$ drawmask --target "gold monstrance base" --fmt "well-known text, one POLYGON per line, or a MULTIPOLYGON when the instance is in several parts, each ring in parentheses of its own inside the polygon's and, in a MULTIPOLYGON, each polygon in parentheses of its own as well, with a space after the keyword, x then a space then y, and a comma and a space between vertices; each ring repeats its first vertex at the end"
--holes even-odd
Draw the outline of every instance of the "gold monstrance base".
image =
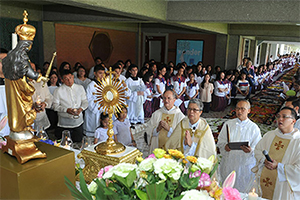
POLYGON ((99 154, 104 155, 109 155, 118 154, 124 152, 126 148, 124 145, 118 142, 113 141, 113 140, 114 139, 110 140, 112 138, 108 138, 108 140, 99 144, 95 147, 95 151, 99 154))
POLYGON ((22 164, 32 159, 39 158, 45 158, 47 157, 46 153, 41 152, 36 146, 34 143, 34 142, 38 142, 39 139, 35 137, 31 139, 23 140, 12 140, 9 136, 5 136, 5 138, 7 141, 7 142, 6 146, 3 146, 2 149, 3 152, 6 152, 12 156, 14 156, 17 158, 18 162, 22 164))

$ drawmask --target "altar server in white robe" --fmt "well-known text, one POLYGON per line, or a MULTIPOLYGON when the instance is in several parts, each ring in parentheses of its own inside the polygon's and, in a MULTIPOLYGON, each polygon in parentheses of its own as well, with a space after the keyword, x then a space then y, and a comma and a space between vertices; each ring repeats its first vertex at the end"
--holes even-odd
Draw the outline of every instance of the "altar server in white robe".
POLYGON ((250 192, 246 191, 250 181, 254 177, 254 173, 251 172, 251 170, 254 166, 256 162, 254 156, 254 151, 256 144, 260 141, 261 137, 261 133, 259 127, 247 117, 250 112, 250 102, 246 100, 242 100, 237 103, 236 108, 236 114, 237 118, 225 122, 223 126, 219 136, 217 145, 220 151, 222 158, 220 164, 220 170, 222 181, 223 182, 226 178, 232 171, 236 171, 237 178, 234 187, 238 189, 241 192, 250 192), (241 150, 231 150, 228 146, 227 126, 228 127, 229 137, 229 142, 244 142, 249 141, 249 146, 241 146, 241 150))
POLYGON ((95 130, 99 127, 100 123, 100 115, 102 111, 100 108, 100 110, 98 109, 100 105, 99 104, 94 102, 96 100, 96 96, 92 94, 97 91, 96 90, 96 86, 94 86, 105 77, 105 69, 104 67, 100 65, 96 65, 94 68, 94 77, 95 77, 88 86, 86 91, 88 103, 88 107, 85 112, 84 125, 84 130, 86 135, 89 136, 94 136, 95 132, 95 130))
POLYGON ((145 85, 141 78, 137 77, 138 72, 138 68, 137 66, 132 64, 129 68, 130 75, 126 81, 126 84, 131 91, 131 96, 130 94, 128 101, 127 99, 128 109, 128 117, 130 121, 130 123, 135 124, 140 123, 144 123, 144 115, 143 104, 145 100, 144 96, 144 92, 146 89, 145 85))
POLYGON ((177 106, 173 106, 176 100, 176 93, 172 90, 166 90, 163 94, 163 100, 164 106, 159 109, 153 113, 148 123, 147 124, 147 132, 148 134, 151 138, 150 148, 150 152, 151 152, 156 148, 163 148, 166 142, 171 136, 177 124, 184 118, 184 114, 181 111, 177 106))
POLYGON ((277 120, 277 129, 267 132, 263 137, 261 141, 257 144, 254 152, 257 163, 256 164, 252 171, 260 175, 260 185, 262 189, 263 197, 264 198, 276 200, 300 200, 300 133, 298 129, 293 127, 296 121, 296 113, 293 108, 285 107, 284 106, 276 116, 277 120), (267 161, 262 152, 263 150, 267 150, 272 162, 267 161))
POLYGON ((200 117, 202 113, 203 107, 203 103, 198 99, 191 99, 188 106, 187 111, 187 117, 183 118, 179 124, 176 127, 172 135, 166 143, 165 149, 177 149, 181 151, 186 156, 194 156, 206 158, 208 159, 211 155, 216 155, 216 148, 214 139, 210 128, 206 120, 200 117))

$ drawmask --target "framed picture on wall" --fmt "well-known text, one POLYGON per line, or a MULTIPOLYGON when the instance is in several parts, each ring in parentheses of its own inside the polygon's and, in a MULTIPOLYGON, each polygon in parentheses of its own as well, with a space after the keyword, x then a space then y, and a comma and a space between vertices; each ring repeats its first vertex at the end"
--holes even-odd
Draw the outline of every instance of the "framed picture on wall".
POLYGON ((176 64, 183 62, 186 62, 188 66, 189 65, 193 65, 196 64, 200 61, 202 61, 203 55, 203 47, 204 41, 202 40, 184 40, 178 39, 176 45, 176 64))

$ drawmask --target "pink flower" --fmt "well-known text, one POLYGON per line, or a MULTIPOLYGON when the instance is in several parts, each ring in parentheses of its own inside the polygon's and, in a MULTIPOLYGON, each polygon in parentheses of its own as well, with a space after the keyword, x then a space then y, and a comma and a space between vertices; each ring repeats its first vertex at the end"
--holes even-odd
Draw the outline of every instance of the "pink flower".
POLYGON ((202 173, 202 175, 200 170, 195 171, 197 172, 191 173, 190 172, 189 178, 195 178, 200 176, 199 182, 198 185, 199 188, 207 187, 211 185, 211 180, 209 175, 205 173, 202 173))
POLYGON ((224 196, 225 200, 242 200, 239 192, 237 189, 229 187, 224 187, 226 188, 223 188, 222 192, 224 196))
POLYGON ((198 184, 198 187, 203 188, 203 187, 207 187, 211 185, 211 180, 209 175, 205 173, 202 173, 198 184))
POLYGON ((154 154, 153 153, 149 155, 146 159, 151 158, 156 158, 154 154))
POLYGON ((1 141, 0 144, 0 149, 2 149, 2 146, 6 146, 6 141, 1 141))
POLYGON ((97 176, 98 178, 102 178, 103 174, 109 171, 113 166, 111 165, 107 165, 109 166, 105 166, 104 168, 101 168, 97 176))
POLYGON ((201 172, 202 171, 198 170, 193 173, 191 172, 189 176, 189 178, 195 178, 201 176, 201 172))

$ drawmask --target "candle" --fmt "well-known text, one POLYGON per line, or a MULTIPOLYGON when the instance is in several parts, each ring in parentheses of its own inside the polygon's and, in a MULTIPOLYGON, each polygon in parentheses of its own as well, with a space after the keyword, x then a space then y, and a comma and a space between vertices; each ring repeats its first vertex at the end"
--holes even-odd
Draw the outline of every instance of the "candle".
POLYGON ((12 49, 14 49, 17 45, 18 42, 17 35, 16 33, 12 33, 12 49))
POLYGON ((253 188, 252 193, 251 191, 248 195, 248 200, 257 200, 258 199, 258 195, 259 194, 255 193, 255 188, 253 188))

